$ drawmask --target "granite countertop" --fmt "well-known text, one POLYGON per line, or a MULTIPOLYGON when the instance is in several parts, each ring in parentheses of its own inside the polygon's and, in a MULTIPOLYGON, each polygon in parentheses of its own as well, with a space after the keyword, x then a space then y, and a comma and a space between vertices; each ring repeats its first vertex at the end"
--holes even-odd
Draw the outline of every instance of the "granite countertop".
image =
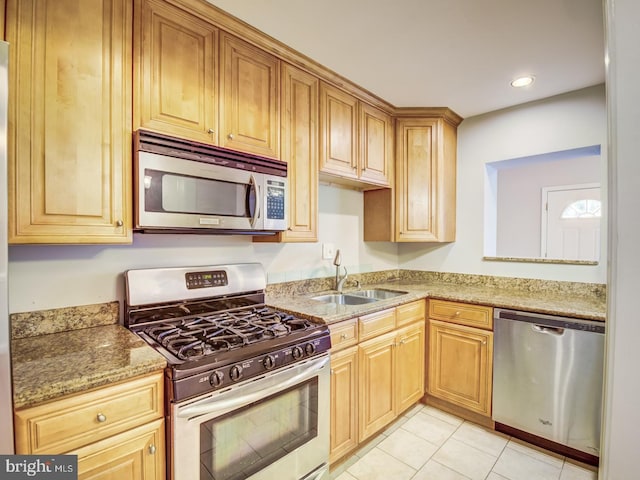
POLYGON ((111 324, 35 336, 13 339, 11 344, 14 406, 17 409, 29 407, 70 394, 81 392, 163 369, 167 365, 164 357, 149 346, 141 339, 120 324, 111 324))
MULTIPOLYGON (((606 319, 606 302, 604 297, 585 295, 581 292, 530 291, 524 288, 501 288, 493 286, 470 285, 444 282, 416 281, 399 280, 365 285, 362 289, 380 288, 390 290, 402 291, 406 293, 393 298, 361 305, 342 305, 322 303, 311 299, 310 297, 326 293, 335 293, 335 291, 324 291, 305 294, 281 295, 268 295, 267 302, 270 306, 317 321, 331 323, 389 308, 423 298, 429 298, 463 302, 547 314, 602 321, 606 319)), ((345 289, 343 293, 348 293, 356 289, 345 289)))

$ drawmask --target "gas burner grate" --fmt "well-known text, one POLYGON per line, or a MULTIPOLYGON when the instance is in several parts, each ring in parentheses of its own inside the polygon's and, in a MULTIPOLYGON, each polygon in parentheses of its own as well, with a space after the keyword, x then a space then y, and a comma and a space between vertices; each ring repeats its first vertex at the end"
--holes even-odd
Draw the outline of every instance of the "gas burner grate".
POLYGON ((295 331, 308 329, 313 325, 310 321, 298 318, 290 314, 274 310, 269 307, 253 307, 210 314, 200 316, 186 316, 180 319, 170 318, 165 322, 147 327, 144 331, 147 335, 160 344, 173 354, 182 360, 195 360, 204 356, 235 349, 244 346, 285 336, 295 331))

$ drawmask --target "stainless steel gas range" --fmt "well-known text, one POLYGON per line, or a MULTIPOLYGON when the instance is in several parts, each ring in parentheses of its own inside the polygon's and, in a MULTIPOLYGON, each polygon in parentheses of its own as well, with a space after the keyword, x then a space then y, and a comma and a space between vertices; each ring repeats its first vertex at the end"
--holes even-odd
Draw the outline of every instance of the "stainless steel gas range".
POLYGON ((328 479, 329 434, 329 361, 330 337, 328 327, 265 306, 266 274, 259 263, 195 267, 128 270, 126 274, 126 326, 167 357, 166 383, 168 406, 167 439, 169 447, 168 474, 174 480, 271 480, 328 479))

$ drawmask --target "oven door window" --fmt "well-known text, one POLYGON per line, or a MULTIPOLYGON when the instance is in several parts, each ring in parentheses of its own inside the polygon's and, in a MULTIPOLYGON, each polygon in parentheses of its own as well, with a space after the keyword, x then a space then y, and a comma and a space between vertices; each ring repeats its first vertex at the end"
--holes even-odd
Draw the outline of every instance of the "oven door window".
POLYGON ((318 381, 316 377, 306 382, 220 417, 215 418, 200 425, 200 444, 201 480, 240 480, 245 479, 306 443, 318 435, 318 381))
POLYGON ((225 181, 199 177, 163 172, 151 169, 145 169, 144 183, 145 193, 145 210, 152 212, 165 212, 234 217, 253 218, 256 206, 256 200, 255 189, 250 184, 225 181))

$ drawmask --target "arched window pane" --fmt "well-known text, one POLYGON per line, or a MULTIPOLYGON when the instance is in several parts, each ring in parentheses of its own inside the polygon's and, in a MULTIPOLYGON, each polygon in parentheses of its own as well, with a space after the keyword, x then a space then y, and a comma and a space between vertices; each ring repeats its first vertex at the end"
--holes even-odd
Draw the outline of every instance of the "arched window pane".
POLYGON ((564 219, 587 218, 592 218, 601 217, 601 203, 599 200, 583 199, 574 202, 565 208, 560 217, 564 219))

